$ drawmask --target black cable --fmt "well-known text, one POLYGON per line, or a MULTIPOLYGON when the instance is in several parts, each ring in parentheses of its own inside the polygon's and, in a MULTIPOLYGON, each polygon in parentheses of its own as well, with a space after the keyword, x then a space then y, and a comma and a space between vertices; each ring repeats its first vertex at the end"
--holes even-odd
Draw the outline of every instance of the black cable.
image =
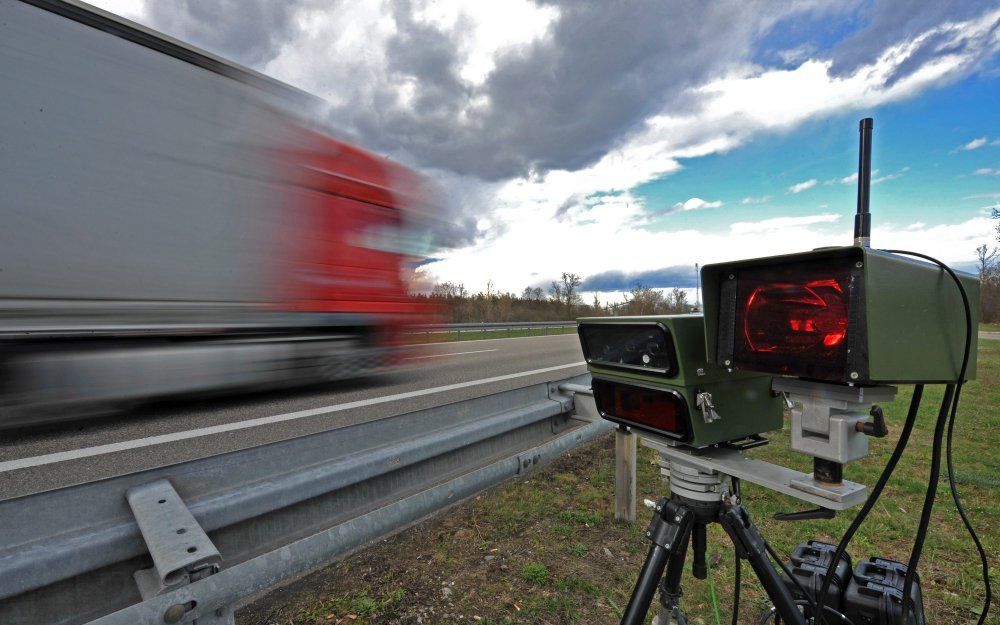
MULTIPOLYGON (((985 591, 984 606, 976 625, 984 625, 987 616, 990 608, 992 596, 988 559, 986 555, 985 549, 966 514, 958 493, 952 458, 952 443, 955 420, 955 411, 953 410, 949 421, 946 446, 946 462, 949 480, 950 491, 957 510, 980 555, 985 591)), ((956 390, 955 404, 957 404, 961 387, 956 390)))
MULTIPOLYGON (((776 614, 776 608, 773 606, 766 611, 758 622, 758 625, 764 625, 770 621, 776 614)), ((824 610, 832 612, 838 616, 844 625, 855 625, 848 617, 829 606, 824 606, 824 610)), ((806 605, 805 601, 799 600, 795 602, 798 605, 806 605)))
MULTIPOLYGON (((952 444, 954 425, 961 393, 965 380, 971 352, 972 332, 972 315, 967 292, 958 277, 952 269, 937 259, 923 254, 901 250, 883 250, 887 252, 913 256, 932 262, 948 273, 959 290, 962 298, 966 320, 966 334, 964 354, 949 418, 947 439, 946 460, 950 491, 960 517, 980 556, 985 593, 983 607, 976 625, 984 625, 990 608, 992 596, 988 559, 985 550, 966 513, 958 495, 956 479, 953 468, 952 444)), ((908 593, 904 597, 903 615, 905 619, 908 593)), ((911 585, 913 573, 908 569, 907 579, 911 585)))
POLYGON ((903 590, 903 602, 901 622, 906 623, 906 618, 911 602, 909 598, 916 571, 928 530, 933 507, 935 501, 940 471, 940 464, 945 427, 948 419, 948 414, 953 402, 955 388, 955 384, 950 384, 945 387, 945 391, 935 426, 930 471, 927 489, 916 534, 907 567, 903 590))
MULTIPOLYGON (((839 542, 824 577, 824 581, 817 598, 817 604, 823 605, 830 587, 837 564, 843 556, 849 543, 869 513, 873 509, 900 459, 907 444, 916 420, 924 388, 923 384, 916 384, 914 388, 904 425, 892 454, 866 501, 839 542)), ((826 623, 825 614, 821 613, 819 619, 821 623, 826 623)))
POLYGON ((742 560, 736 551, 735 556, 734 591, 732 613, 732 625, 738 625, 739 608, 740 600, 741 570, 742 560))
MULTIPOLYGON (((738 625, 739 606, 740 602, 742 561, 738 551, 734 551, 735 557, 734 580, 733 602, 732 613, 732 625, 738 625)), ((731 481, 733 493, 736 496, 737 500, 741 500, 741 484, 739 478, 731 477, 731 481)))
POLYGON ((793 576, 791 572, 780 557, 765 538, 764 543, 765 549, 770 556, 777 564, 784 574, 789 578, 799 591, 812 610, 813 615, 818 613, 817 605, 812 599, 810 595, 801 584, 797 578, 793 576))

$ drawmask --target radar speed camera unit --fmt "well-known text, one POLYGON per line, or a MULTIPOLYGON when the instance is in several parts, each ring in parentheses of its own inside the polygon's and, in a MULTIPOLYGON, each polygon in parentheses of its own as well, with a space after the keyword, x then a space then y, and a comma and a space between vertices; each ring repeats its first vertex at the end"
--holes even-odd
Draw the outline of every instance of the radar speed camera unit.
POLYGON ((595 402, 602 417, 617 423, 660 435, 687 447, 699 448, 742 439, 780 428, 782 423, 782 400, 771 392, 771 375, 730 371, 705 360, 704 321, 700 314, 632 317, 586 318, 578 320, 578 331, 592 381, 595 402))
MULTIPOLYGON (((702 269, 708 358, 715 364, 732 370, 762 372, 834 383, 862 385, 953 382, 958 378, 963 359, 966 334, 965 309, 959 292, 947 272, 929 263, 863 247, 853 246, 708 265, 702 269)), ((979 311, 979 279, 959 273, 975 316, 979 311)), ((975 378, 975 350, 971 351, 966 378, 975 378)), ((973 329, 979 320, 973 317, 973 329)))

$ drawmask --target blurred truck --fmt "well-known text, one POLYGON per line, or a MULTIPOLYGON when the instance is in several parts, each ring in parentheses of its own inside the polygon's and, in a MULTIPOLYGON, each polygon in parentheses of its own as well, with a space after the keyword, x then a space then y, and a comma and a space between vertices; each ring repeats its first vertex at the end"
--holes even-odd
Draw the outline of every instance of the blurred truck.
POLYGON ((427 314, 407 293, 405 273, 419 225, 433 212, 425 181, 410 170, 335 139, 318 124, 323 102, 292 87, 80 2, 46 0, 0 1, 0 427, 64 418, 149 398, 344 379, 383 371, 398 359, 400 332, 427 314))

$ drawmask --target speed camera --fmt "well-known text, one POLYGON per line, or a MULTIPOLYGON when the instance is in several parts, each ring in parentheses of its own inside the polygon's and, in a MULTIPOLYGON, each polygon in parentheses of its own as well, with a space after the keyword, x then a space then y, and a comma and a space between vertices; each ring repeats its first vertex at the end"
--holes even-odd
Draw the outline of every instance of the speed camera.
POLYGON ((705 355, 704 322, 701 315, 592 318, 580 318, 578 329, 582 347, 591 375, 595 402, 602 417, 620 424, 661 435, 686 446, 698 448, 737 440, 780 428, 782 423, 782 401, 770 391, 771 376, 757 373, 733 372, 707 361, 705 355))
MULTIPOLYGON (((738 371, 753 371, 829 382, 868 385, 892 383, 922 383, 951 382, 958 378, 963 358, 966 333, 965 311, 961 297, 949 275, 938 266, 882 251, 854 246, 823 249, 801 253, 706 265, 702 270, 708 358, 716 365, 738 371)), ((979 309, 979 281, 973 275, 958 273, 969 298, 974 317, 979 309)), ((976 377, 975 350, 971 351, 967 380, 976 377)), ((973 317, 973 329, 979 320, 973 317)))

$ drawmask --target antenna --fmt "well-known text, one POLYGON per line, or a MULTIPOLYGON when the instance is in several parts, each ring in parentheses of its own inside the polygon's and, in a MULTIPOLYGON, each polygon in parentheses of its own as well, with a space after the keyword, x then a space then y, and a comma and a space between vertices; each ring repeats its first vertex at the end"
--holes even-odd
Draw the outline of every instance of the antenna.
POLYGON ((869 209, 870 205, 871 170, 871 158, 873 123, 873 118, 863 118, 859 124, 860 141, 859 150, 858 183, 857 210, 854 231, 854 245, 861 247, 870 247, 871 217, 869 209))

